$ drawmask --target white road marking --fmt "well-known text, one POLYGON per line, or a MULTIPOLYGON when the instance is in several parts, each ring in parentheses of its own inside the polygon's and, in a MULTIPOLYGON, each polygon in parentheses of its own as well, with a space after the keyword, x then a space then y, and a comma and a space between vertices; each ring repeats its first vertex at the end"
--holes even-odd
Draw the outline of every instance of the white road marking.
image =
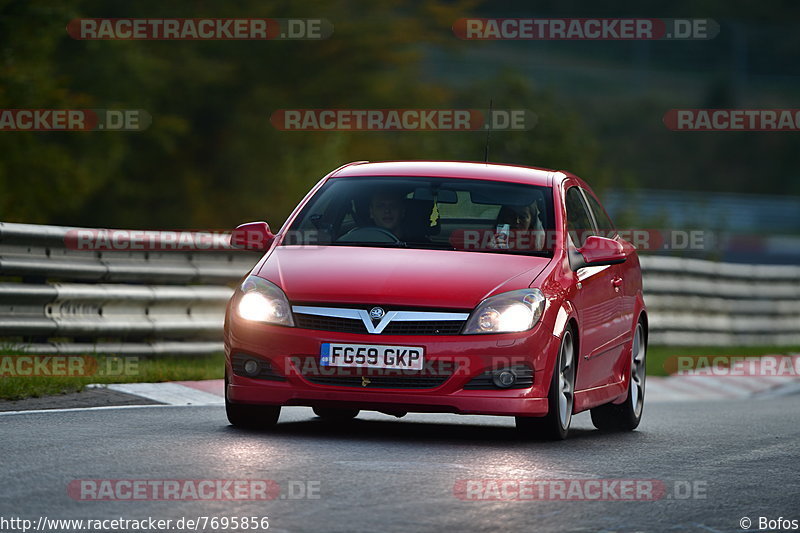
POLYGON ((31 414, 54 413, 93 411, 129 409, 152 408, 173 408, 179 406, 171 405, 148 404, 144 405, 129 405, 107 406, 68 408, 40 409, 36 410, 2 411, 0 411, 0 416, 10 415, 31 414))

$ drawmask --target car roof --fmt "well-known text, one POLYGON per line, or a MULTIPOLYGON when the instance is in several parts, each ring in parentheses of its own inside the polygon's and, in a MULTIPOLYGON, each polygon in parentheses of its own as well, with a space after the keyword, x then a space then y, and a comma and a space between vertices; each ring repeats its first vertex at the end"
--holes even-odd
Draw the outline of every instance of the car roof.
POLYGON ((441 177, 475 179, 521 183, 542 186, 552 186, 551 178, 555 171, 549 169, 493 163, 448 161, 391 161, 389 162, 354 162, 339 168, 331 174, 330 178, 351 177, 388 177, 392 176, 413 177, 441 177))

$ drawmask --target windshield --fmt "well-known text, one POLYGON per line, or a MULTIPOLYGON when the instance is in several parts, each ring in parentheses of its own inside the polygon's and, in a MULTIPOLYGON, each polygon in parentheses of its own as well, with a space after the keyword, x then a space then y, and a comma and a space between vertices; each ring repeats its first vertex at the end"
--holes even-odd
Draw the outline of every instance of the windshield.
POLYGON ((423 248, 502 253, 520 253, 536 255, 551 255, 552 239, 546 239, 545 235, 552 235, 554 226, 552 190, 548 187, 469 179, 384 177, 360 178, 334 178, 326 183, 303 209, 289 229, 283 245, 325 245, 423 248))

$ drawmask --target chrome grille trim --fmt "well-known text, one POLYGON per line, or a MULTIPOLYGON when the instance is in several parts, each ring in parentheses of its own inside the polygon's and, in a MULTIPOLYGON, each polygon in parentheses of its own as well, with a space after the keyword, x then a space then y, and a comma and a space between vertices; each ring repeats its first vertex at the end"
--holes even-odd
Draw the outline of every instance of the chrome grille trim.
POLYGON ((374 323, 365 309, 341 308, 293 305, 292 312, 299 314, 357 320, 361 321, 369 334, 380 334, 391 322, 427 322, 444 321, 463 322, 468 319, 469 313, 415 311, 388 311, 379 322, 374 323))

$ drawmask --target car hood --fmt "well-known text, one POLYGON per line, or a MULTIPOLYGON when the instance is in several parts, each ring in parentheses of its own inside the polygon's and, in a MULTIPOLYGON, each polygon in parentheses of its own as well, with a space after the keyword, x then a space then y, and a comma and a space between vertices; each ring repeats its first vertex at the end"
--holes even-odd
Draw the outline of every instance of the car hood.
POLYGON ((485 297, 510 290, 527 288, 549 262, 550 258, 509 254, 431 250, 329 246, 311 247, 277 246, 256 274, 277 284, 285 291, 290 301, 300 303, 341 303, 372 304, 460 309, 471 309, 485 297))

